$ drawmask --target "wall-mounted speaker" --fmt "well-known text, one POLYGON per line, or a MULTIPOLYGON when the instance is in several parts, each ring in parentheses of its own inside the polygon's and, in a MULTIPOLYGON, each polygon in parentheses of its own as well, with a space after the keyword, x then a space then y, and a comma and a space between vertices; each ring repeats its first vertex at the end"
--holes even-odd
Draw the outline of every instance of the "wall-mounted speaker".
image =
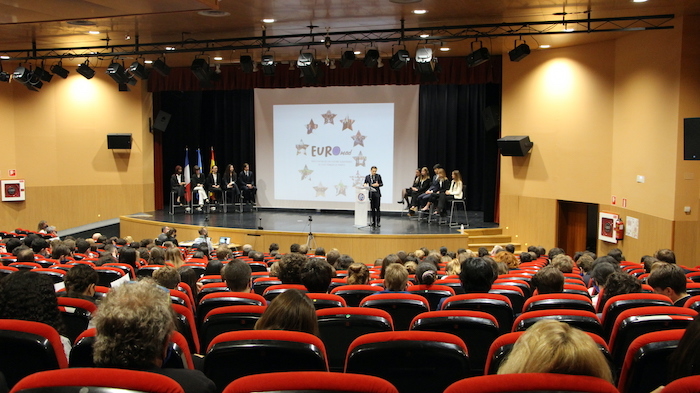
POLYGON ((524 156, 528 154, 533 147, 534 143, 530 141, 529 136, 507 136, 497 140, 497 144, 500 149, 503 156, 524 156))
POLYGON ((684 160, 700 160, 700 118, 684 118, 684 160))
POLYGON ((153 128, 162 132, 165 132, 169 123, 171 116, 172 115, 162 110, 160 110, 157 115, 155 119, 153 124, 153 128))
POLYGON ((131 149, 132 141, 132 133, 124 133, 122 134, 107 134, 107 141, 108 149, 131 149))

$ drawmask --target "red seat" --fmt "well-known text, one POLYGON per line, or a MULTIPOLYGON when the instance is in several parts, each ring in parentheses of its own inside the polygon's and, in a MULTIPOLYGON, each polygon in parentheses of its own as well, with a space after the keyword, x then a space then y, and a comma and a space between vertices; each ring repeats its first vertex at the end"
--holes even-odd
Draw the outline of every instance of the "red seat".
POLYGON ((431 331, 449 333, 461 338, 467 346, 471 370, 473 375, 483 374, 487 355, 490 345, 500 334, 497 320, 491 315, 485 312, 465 310, 445 310, 441 311, 433 311, 420 314, 414 318, 411 324, 410 330, 431 331))
POLYGON ((561 309, 548 309, 546 310, 540 310, 525 312, 518 316, 514 322, 512 328, 513 331, 524 331, 537 322, 544 319, 551 319, 566 323, 581 330, 601 336, 603 329, 597 315, 589 311, 561 309))
POLYGON ((137 269, 136 274, 137 278, 147 277, 151 277, 154 271, 159 269, 163 267, 163 265, 144 265, 146 266, 142 266, 137 269))
POLYGON ((38 268, 42 268, 42 265, 38 263, 34 262, 16 262, 9 264, 10 267, 14 267, 18 269, 29 270, 35 269, 38 268))
POLYGON ((204 285, 212 283, 219 283, 224 281, 221 275, 205 275, 200 278, 196 281, 204 285))
POLYGON ((586 296, 573 294, 561 293, 553 293, 534 296, 526 300, 523 306, 522 312, 533 311, 547 309, 573 309, 593 312, 596 313, 590 298, 586 296))
POLYGON ((62 319, 66 328, 66 337, 73 343, 79 335, 88 328, 88 326, 92 317, 97 310, 97 306, 92 302, 87 300, 67 297, 63 296, 59 296, 57 299, 58 306, 61 313, 62 319))
POLYGON ((41 371, 62 368, 66 368, 68 364, 62 343, 58 333, 54 328, 43 323, 9 319, 0 319, 0 349, 0 368, 10 388, 21 379, 28 375, 41 371))
POLYGON ((33 392, 42 393, 49 393, 59 391, 69 391, 73 392, 93 390, 87 387, 95 388, 99 387, 108 388, 124 389, 135 392, 170 393, 184 393, 183 388, 176 381, 163 375, 148 372, 111 368, 73 368, 69 369, 45 371, 33 374, 23 379, 12 389, 11 393, 33 392), (75 387, 75 390, 59 390, 58 387, 75 387))
POLYGON ((682 329, 692 322, 693 318, 697 315, 696 311, 682 307, 668 306, 649 306, 630 309, 622 312, 617 318, 614 324, 609 344, 614 363, 618 370, 621 369, 627 349, 634 340, 641 335, 655 331, 675 329, 682 329))
POLYGON ((447 286, 439 285, 415 285, 407 287, 407 291, 413 294, 421 295, 427 299, 429 303, 431 310, 438 310, 438 306, 441 300, 455 295, 455 291, 451 287, 447 286))
POLYGON ((525 298, 524 293, 520 288, 512 286, 492 285, 488 293, 495 294, 506 296, 510 301, 514 312, 518 312, 522 311, 523 306, 525 302, 525 298))
POLYGON ((529 281, 529 277, 527 277, 527 282, 524 278, 526 277, 510 277, 508 278, 500 278, 495 281, 494 284, 509 287, 517 287, 522 290, 525 297, 528 298, 532 295, 532 290, 529 281))
POLYGON ((188 308, 194 312, 195 310, 191 301, 190 297, 185 293, 176 289, 169 289, 170 297, 173 304, 179 304, 188 308))
POLYGON ((200 326, 199 333, 201 344, 200 348, 207 348, 212 340, 220 334, 231 331, 246 330, 253 330, 256 323, 260 318, 266 309, 266 305, 234 305, 230 306, 223 306, 214 308, 205 315, 202 319, 202 323, 200 326))
POLYGON ((204 362, 204 373, 222 390, 233 380, 248 375, 272 372, 293 371, 328 371, 325 348, 322 340, 311 334, 294 331, 272 330, 244 330, 224 333, 218 336, 211 342, 206 354, 204 362))
POLYGON ((335 288, 331 290, 331 294, 335 294, 345 299, 346 303, 349 307, 358 307, 363 299, 367 296, 374 294, 377 292, 381 291, 381 288, 375 286, 367 285, 343 285, 343 286, 335 288))
POLYGON ((382 309, 388 312, 392 316, 395 330, 408 330, 414 317, 421 313, 430 311, 429 303, 425 298, 419 295, 400 293, 382 293, 368 296, 362 300, 359 307, 369 307, 382 309))
POLYGON ((303 285, 299 284, 282 284, 278 285, 274 285, 267 287, 264 291, 262 296, 269 302, 273 300, 279 295, 284 292, 290 289, 296 289, 306 293, 308 292, 307 288, 303 285))
POLYGON ((343 371, 346 356, 349 346, 356 338, 369 333, 393 331, 393 321, 391 315, 385 311, 380 309, 357 307, 344 307, 342 308, 329 308, 317 310, 318 323, 320 336, 326 347, 329 364, 331 371, 343 371))
POLYGON ((503 333, 509 332, 513 324, 514 314, 510 301, 506 296, 498 294, 486 293, 479 293, 477 294, 465 294, 453 296, 446 299, 442 305, 442 310, 468 310, 485 312, 493 316, 498 321, 499 331, 503 333))
POLYGON ((191 310, 184 306, 177 304, 171 304, 172 307, 176 314, 176 329, 186 338, 190 348, 193 353, 200 353, 199 338, 194 315, 191 310))
POLYGON ((55 283, 63 282, 64 281, 64 277, 66 273, 65 271, 59 269, 47 268, 35 268, 37 269, 32 269, 33 272, 48 275, 53 281, 55 283))
POLYGON ((670 383, 663 388, 663 393, 700 393, 700 375, 695 375, 678 379, 670 383))
POLYGON ((109 262, 111 263, 106 263, 101 266, 106 267, 115 267, 119 268, 123 271, 126 276, 127 273, 132 280, 136 278, 136 275, 134 267, 128 264, 124 263, 109 262))
POLYGON ((341 392, 358 393, 398 393, 397 389, 389 382, 377 377, 366 375, 344 373, 303 371, 298 372, 270 373, 246 376, 233 381, 224 389, 223 393, 281 392, 286 391, 341 392))
POLYGON ((266 299, 257 294, 252 293, 225 291, 209 293, 202 297, 197 308, 197 316, 198 326, 200 326, 209 312, 219 307, 242 305, 263 306, 267 304, 266 299))
POLYGON ((276 277, 260 277, 253 280, 252 288, 255 293, 262 296, 265 290, 269 287, 275 285, 280 285, 283 283, 276 277))
POLYGON ((20 270, 16 267, 8 266, 0 266, 0 277, 3 277, 14 272, 18 271, 20 270))
POLYGON ((650 392, 660 386, 665 385, 670 381, 668 373, 668 358, 676 349, 679 341, 685 333, 685 329, 674 329, 644 334, 635 339, 630 345, 625 356, 617 388, 623 393, 650 392))
POLYGON ((673 304, 667 296, 658 294, 637 293, 618 295, 608 299, 602 309, 601 323, 603 324, 603 338, 609 339, 616 319, 623 311, 638 307, 657 306, 672 306, 673 304))
POLYGON ((316 310, 325 308, 338 307, 347 307, 346 300, 339 296, 339 295, 323 293, 307 293, 306 295, 311 299, 313 303, 316 310))
POLYGON ((504 393, 533 391, 541 393, 553 392, 562 393, 570 393, 583 391, 591 393, 619 393, 615 386, 604 380, 596 377, 545 373, 522 373, 516 374, 489 375, 463 379, 450 385, 443 393, 504 393))
POLYGON ((348 350, 345 372, 372 375, 385 379, 393 384, 402 393, 440 392, 451 383, 470 375, 469 359, 466 344, 458 337, 449 333, 417 331, 397 331, 365 334, 353 341, 348 350))
POLYGON ((93 269, 98 273, 99 280, 98 281, 98 285, 111 287, 111 283, 123 277, 125 274, 122 268, 113 266, 98 266, 93 269))

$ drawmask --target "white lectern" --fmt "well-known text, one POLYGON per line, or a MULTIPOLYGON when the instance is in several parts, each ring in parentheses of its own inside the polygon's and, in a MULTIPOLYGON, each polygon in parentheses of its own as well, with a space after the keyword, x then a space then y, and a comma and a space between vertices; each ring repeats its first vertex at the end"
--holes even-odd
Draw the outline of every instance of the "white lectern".
POLYGON ((367 226, 367 215, 369 203, 369 187, 365 186, 360 187, 355 187, 355 205, 354 222, 354 226, 358 228, 367 226))

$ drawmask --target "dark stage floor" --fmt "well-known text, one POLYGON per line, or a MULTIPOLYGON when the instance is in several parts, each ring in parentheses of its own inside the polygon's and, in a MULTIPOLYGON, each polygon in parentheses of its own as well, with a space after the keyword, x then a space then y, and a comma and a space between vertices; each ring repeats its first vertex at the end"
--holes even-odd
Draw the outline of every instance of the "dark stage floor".
MULTIPOLYGON (((455 233, 459 229, 451 228, 447 225, 438 225, 436 221, 429 223, 425 220, 420 221, 394 212, 382 214, 381 227, 374 229, 369 227, 359 228, 354 227, 354 216, 352 211, 306 210, 300 210, 261 208, 256 213, 248 208, 242 213, 229 209, 227 214, 219 211, 208 214, 197 212, 188 215, 179 209, 173 216, 166 210, 131 215, 131 217, 183 224, 231 228, 256 229, 260 226, 265 230, 292 232, 309 232, 309 224, 311 224, 311 231, 315 233, 333 233, 350 234, 361 233, 400 234, 448 234, 455 233), (309 215, 314 220, 309 223, 309 215)), ((483 222, 483 211, 468 211, 469 228, 496 228, 499 224, 483 222)), ((463 212, 459 217, 463 220, 463 212)))

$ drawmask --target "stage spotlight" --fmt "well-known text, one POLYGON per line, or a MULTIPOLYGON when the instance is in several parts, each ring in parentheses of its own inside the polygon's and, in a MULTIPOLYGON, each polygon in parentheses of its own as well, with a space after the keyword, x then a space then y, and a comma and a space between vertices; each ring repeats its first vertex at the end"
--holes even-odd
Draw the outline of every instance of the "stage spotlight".
POLYGON ((152 66, 157 72, 163 76, 168 76, 170 72, 170 67, 165 63, 165 59, 160 59, 160 58, 153 62, 152 66))
POLYGON ((9 81, 11 77, 9 73, 4 71, 0 71, 0 82, 9 82, 9 81))
POLYGON ((415 67, 418 72, 421 76, 422 80, 427 81, 433 81, 437 80, 435 68, 436 68, 437 58, 433 57, 432 50, 431 48, 419 48, 416 52, 415 61, 416 59, 415 67))
POLYGON ((89 66, 89 60, 85 60, 85 62, 79 65, 76 71, 87 79, 89 79, 93 78, 95 74, 95 70, 90 67, 89 66))
POLYGON ((192 63, 191 70, 200 83, 201 87, 208 88, 206 87, 211 87, 211 71, 208 62, 203 58, 195 58, 192 63))
POLYGON ((37 68, 33 70, 32 74, 40 80, 46 82, 50 82, 54 76, 51 74, 42 67, 44 66, 38 66, 37 68))
POLYGON ((364 61, 364 65, 368 68, 372 68, 377 67, 380 56, 379 51, 376 49, 368 49, 365 54, 364 61))
POLYGON ((526 43, 522 43, 524 44, 518 45, 512 50, 508 52, 509 56, 509 57, 512 62, 517 62, 521 60, 531 53, 530 48, 526 43))
POLYGON ((340 64, 342 68, 350 68, 353 64, 356 58, 356 55, 355 55, 353 50, 349 49, 342 53, 340 61, 340 64))
POLYGON ((150 73, 148 69, 146 69, 145 65, 136 60, 127 69, 130 74, 138 77, 143 80, 144 80, 148 79, 149 73, 150 73))
POLYGON ((275 74, 276 65, 273 54, 267 54, 262 56, 261 67, 262 65, 263 73, 266 75, 270 76, 275 74))
POLYGON ((241 55, 240 58, 240 64, 243 72, 246 73, 252 73, 254 68, 254 62, 251 56, 249 55, 241 55))
POLYGON ((119 84, 126 84, 130 76, 126 74, 126 71, 123 65, 115 62, 110 64, 107 69, 105 73, 111 77, 115 82, 119 84))
POLYGON ((37 78, 36 79, 35 84, 29 83, 32 79, 32 71, 22 66, 19 66, 14 70, 12 79, 13 79, 22 84, 28 89, 32 91, 37 91, 42 87, 43 83, 37 78))
POLYGON ((481 41, 477 41, 471 43, 472 49, 472 53, 467 56, 467 63, 469 67, 474 67, 479 65, 489 60, 490 56, 488 49, 482 46, 478 49, 474 50, 474 44, 477 42, 481 45, 481 41))
POLYGON ((400 49, 390 58, 390 67, 394 70, 398 70, 405 66, 410 60, 410 55, 408 51, 404 49, 400 49))
POLYGON ((300 54, 297 61, 297 66, 301 71, 307 82, 315 82, 318 72, 313 53, 305 52, 300 54))
POLYGON ((62 63, 60 60, 58 63, 52 66, 50 70, 54 75, 58 75, 60 77, 64 79, 66 79, 69 73, 70 72, 66 69, 62 67, 62 63))

